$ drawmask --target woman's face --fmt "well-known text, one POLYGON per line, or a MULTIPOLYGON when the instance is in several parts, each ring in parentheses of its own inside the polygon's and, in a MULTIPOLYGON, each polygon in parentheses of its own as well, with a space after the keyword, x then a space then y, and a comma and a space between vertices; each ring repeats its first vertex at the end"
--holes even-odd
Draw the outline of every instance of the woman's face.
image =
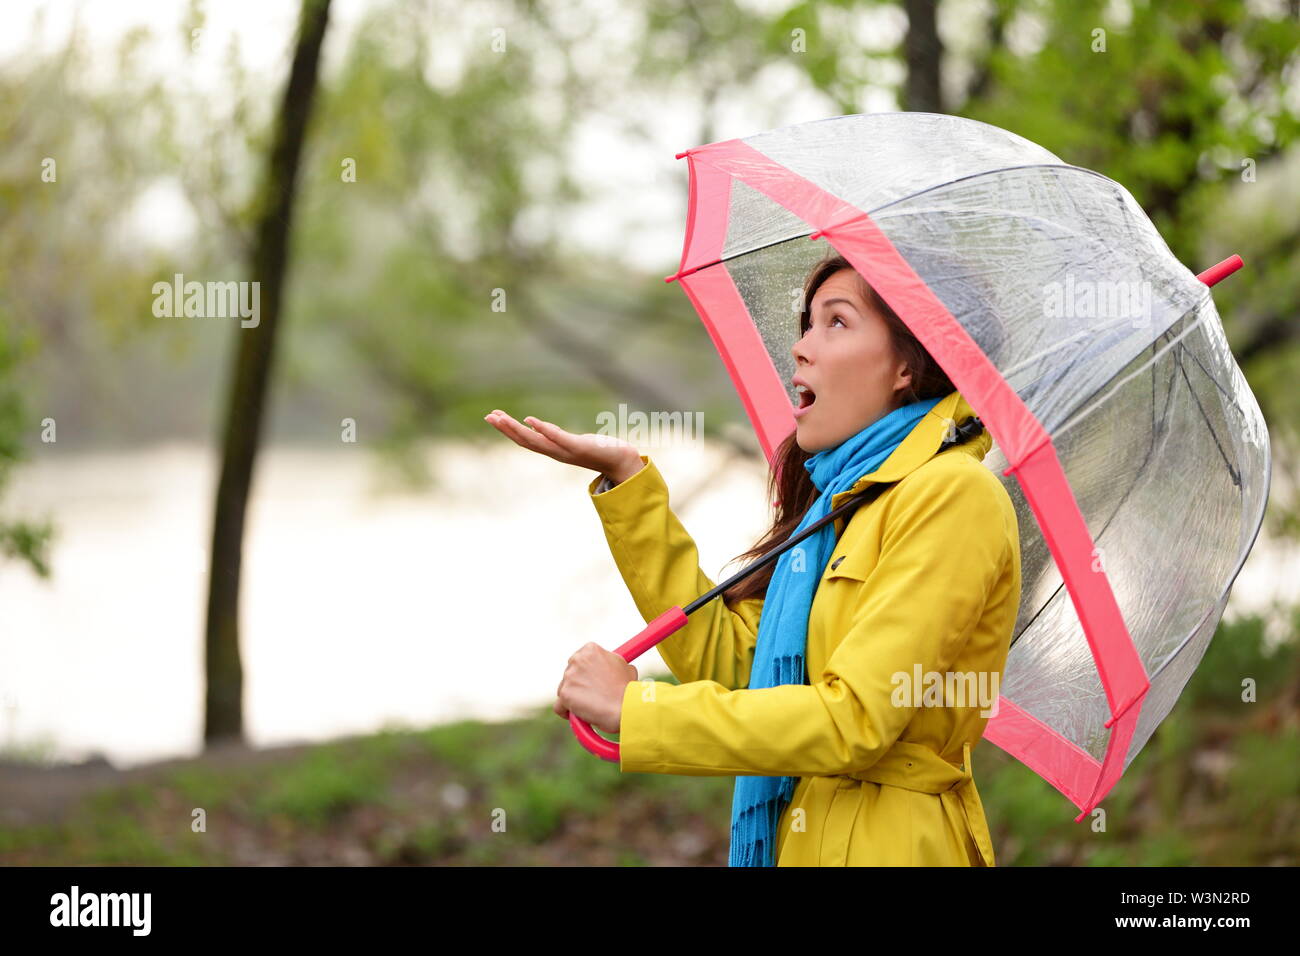
POLYGON ((796 442, 805 451, 812 454, 834 447, 893 410, 898 404, 898 392, 911 384, 911 373, 894 354, 885 318, 861 295, 856 272, 843 268, 826 279, 815 292, 810 311, 810 326, 791 349, 797 365, 795 380, 807 385, 815 399, 811 405, 803 398, 804 409, 796 408, 796 442))

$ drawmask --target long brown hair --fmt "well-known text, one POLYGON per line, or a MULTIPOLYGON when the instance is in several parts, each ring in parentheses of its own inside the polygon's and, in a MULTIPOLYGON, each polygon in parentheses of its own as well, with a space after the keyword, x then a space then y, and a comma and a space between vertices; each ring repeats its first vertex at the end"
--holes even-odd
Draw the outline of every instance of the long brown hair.
MULTIPOLYGON (((760 558, 787 540, 819 494, 804 464, 812 455, 801 448, 796 440, 795 430, 778 447, 768 478, 768 493, 776 508, 773 525, 752 548, 733 559, 731 563, 760 558)), ((910 386, 895 393, 895 408, 914 402, 947 395, 956 390, 948 377, 899 317, 859 273, 853 270, 862 295, 885 319, 895 355, 912 373, 910 386)), ((842 256, 837 255, 819 262, 810 273, 805 283, 798 329, 801 336, 809 327, 812 300, 819 287, 834 273, 853 266, 842 256)), ((725 591, 722 599, 728 603, 765 596, 775 566, 774 562, 725 591)))

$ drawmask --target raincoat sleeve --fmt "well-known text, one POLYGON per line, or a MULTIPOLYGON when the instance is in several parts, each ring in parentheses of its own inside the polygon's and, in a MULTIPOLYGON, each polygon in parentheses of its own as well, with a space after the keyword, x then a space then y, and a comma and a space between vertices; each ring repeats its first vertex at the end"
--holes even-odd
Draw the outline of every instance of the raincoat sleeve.
POLYGON ((1012 556, 997 495, 1004 494, 995 476, 977 464, 959 460, 915 471, 882 500, 882 539, 877 563, 861 586, 850 629, 811 684, 732 690, 710 679, 682 685, 633 680, 624 690, 619 738, 620 770, 689 775, 809 776, 846 774, 869 768, 893 745, 916 711, 910 692, 896 701, 896 675, 948 671, 978 623, 989 595, 1012 556))
MULTIPOLYGON (((646 624, 673 606, 683 607, 715 585, 700 568, 696 545, 669 506, 668 489, 654 462, 642 454, 643 468, 609 490, 597 494, 602 475, 588 486, 615 562, 646 624)), ((747 686, 762 604, 762 597, 739 602, 732 609, 719 597, 692 613, 683 627, 655 646, 675 677, 683 683, 706 680, 728 689, 747 686)))

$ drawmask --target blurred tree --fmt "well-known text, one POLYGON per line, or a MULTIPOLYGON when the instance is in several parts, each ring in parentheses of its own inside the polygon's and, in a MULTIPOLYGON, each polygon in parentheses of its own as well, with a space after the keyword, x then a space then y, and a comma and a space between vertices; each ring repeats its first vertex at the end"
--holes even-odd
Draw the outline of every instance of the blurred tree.
MULTIPOLYGON (((377 439, 413 477, 429 476, 416 439, 432 435, 500 440, 483 429, 482 414, 495 406, 572 423, 617 400, 649 408, 709 407, 698 384, 713 382, 714 409, 735 405, 711 352, 691 347, 707 338, 676 290, 613 259, 580 255, 555 224, 602 185, 575 176, 571 147, 579 123, 608 108, 619 94, 618 57, 578 57, 572 50, 591 27, 576 10, 560 17, 554 5, 520 1, 485 23, 464 17, 453 4, 394 2, 375 9, 360 23, 339 75, 323 90, 320 129, 304 188, 304 261, 290 334, 301 338, 286 353, 352 403, 374 383, 391 395, 387 431, 377 439), (327 356, 307 341, 335 343, 327 356)), ((756 443, 719 432, 712 424, 732 416, 709 414, 705 429, 743 454, 756 453, 756 443)))
POLYGON ((945 112, 941 75, 943 47, 938 30, 937 14, 938 0, 904 0, 903 4, 907 17, 907 26, 903 46, 903 56, 906 69, 901 99, 904 110, 911 111, 940 113, 945 112))
POLYGON ((251 258, 251 274, 261 286, 261 312, 258 325, 234 330, 238 340, 227 403, 221 467, 214 512, 206 639, 206 692, 204 737, 207 742, 227 736, 242 737, 242 668, 239 645, 238 610, 244 525, 249 489, 265 412, 267 388, 274 357, 275 334, 281 321, 281 301, 289 259, 289 239, 294 210, 299 163, 317 83, 321 47, 328 23, 329 0, 302 0, 296 43, 281 110, 277 118, 263 180, 256 236, 251 258))
MULTIPOLYGON (((1300 211, 1295 185, 1300 179, 1300 3, 1254 4, 1231 0, 1170 0, 1158 4, 1108 0, 905 0, 898 4, 867 0, 793 4, 772 16, 765 65, 793 63, 845 113, 858 112, 867 93, 884 88, 907 110, 946 111, 1002 126, 1047 147, 1069 163, 1096 170, 1125 185, 1147 212, 1178 258, 1196 273, 1235 252, 1247 266, 1213 292, 1233 351, 1271 424, 1278 461, 1292 460, 1300 449, 1300 392, 1289 385, 1300 373, 1300 324, 1294 317, 1300 294, 1300 211), (869 68, 883 53, 903 69, 895 74, 869 68), (791 33, 807 35, 806 49, 789 47, 791 33), (872 45, 845 42, 855 36, 871 36, 872 45)), ((1300 535, 1300 490, 1277 476, 1268 515, 1274 532, 1300 535)), ((647 27, 671 36, 692 5, 686 0, 661 0, 647 27)), ((696 37, 696 48, 725 51, 745 39, 719 33, 696 37)), ((648 59, 654 81, 673 73, 671 63, 648 59)), ((735 21, 715 15, 704 28, 728 29, 735 21)), ((754 83, 757 66, 743 77, 754 83)))
MULTIPOLYGON (((38 453, 54 453, 59 439, 78 448, 95 438, 78 428, 90 379, 106 385, 102 395, 111 395, 115 370, 101 360, 104 348, 123 336, 129 315, 148 314, 149 257, 136 255, 120 241, 120 222, 141 182, 157 169, 146 142, 129 132, 132 123, 147 124, 162 113, 165 105, 162 83, 142 75, 139 51, 146 34, 136 29, 125 34, 114 53, 120 88, 78 82, 90 68, 91 51, 86 33, 78 27, 53 52, 15 54, 0 73, 0 132, 7 146, 0 160, 0 343, 0 490, 17 463, 38 453)), ((53 522, 0 518, 0 554, 22 561, 43 578, 52 574, 50 547, 55 529, 53 522)), ((110 417, 123 412, 110 401, 101 403, 110 417)))
MULTIPOLYGON (((23 437, 31 431, 30 413, 14 380, 15 372, 25 351, 33 347, 32 338, 18 339, 16 330, 6 321, 0 324, 0 492, 5 488, 12 468, 24 458, 23 437)), ((53 525, 49 520, 38 522, 0 517, 0 555, 26 563, 39 576, 48 578, 51 574, 49 549, 54 530, 53 525)), ((0 315, 5 307, 0 305, 0 315)))
MULTIPOLYGON (((1179 260, 1196 273, 1235 252, 1243 255, 1244 269, 1215 288, 1214 296, 1233 350, 1270 424, 1278 462, 1293 460, 1300 442, 1300 392, 1289 385, 1300 372, 1300 323, 1294 318, 1300 295, 1300 204, 1295 199, 1300 146, 1300 23, 1295 2, 1272 6, 1228 0, 1169 0, 1159 3, 1115 3, 1104 0, 997 0, 987 24, 991 41, 971 72, 975 78, 958 112, 1014 131, 1049 148, 1066 161, 1101 172, 1124 185, 1149 214, 1179 260)), ((1300 534, 1300 506, 1293 489, 1275 480, 1268 513, 1275 532, 1300 534)))
MULTIPOLYGON (((740 110, 751 130, 803 120, 822 96, 826 115, 875 109, 882 98, 910 109, 944 109, 1004 126, 1125 184, 1154 217, 1176 254, 1194 270, 1239 251, 1248 266, 1214 291, 1236 352, 1280 440, 1300 422, 1300 347, 1293 315, 1300 288, 1300 204, 1295 203, 1300 3, 1064 0, 810 0, 759 13, 749 3, 659 0, 598 11, 558 0, 513 0, 486 16, 449 0, 389 0, 370 9, 340 49, 339 70, 321 79, 311 138, 304 143, 293 229, 267 221, 274 178, 257 176, 286 120, 231 46, 218 93, 190 83, 187 75, 150 78, 147 31, 132 31, 94 75, 83 32, 54 54, 23 53, 0 71, 0 323, 0 478, 49 415, 78 446, 207 422, 210 374, 223 352, 259 331, 160 321, 149 314, 151 282, 174 271, 227 274, 250 260, 260 271, 277 245, 285 280, 276 351, 234 362, 224 429, 229 471, 209 608, 210 731, 238 732, 241 674, 234 617, 243 513, 259 432, 337 440, 338 402, 393 451, 404 452, 426 436, 487 436, 480 414, 495 405, 578 422, 614 402, 707 409, 710 428, 739 410, 702 329, 680 291, 606 253, 586 254, 556 225, 599 192, 602 174, 627 158, 571 148, 592 126, 634 136, 659 155, 733 135, 740 110), (184 246, 141 245, 121 227, 138 216, 145 191, 178 184, 198 223, 184 246), (665 103, 697 132, 665 147, 665 103), (619 45, 593 41, 598 19, 625 21, 619 45), (41 182, 41 161, 58 160, 58 181, 41 182)), ((4 549, 40 569, 35 535, 7 534, 4 549)), ((684 162, 667 175, 686 196, 684 162)), ((1268 710, 1283 723, 1295 708, 1268 710)))

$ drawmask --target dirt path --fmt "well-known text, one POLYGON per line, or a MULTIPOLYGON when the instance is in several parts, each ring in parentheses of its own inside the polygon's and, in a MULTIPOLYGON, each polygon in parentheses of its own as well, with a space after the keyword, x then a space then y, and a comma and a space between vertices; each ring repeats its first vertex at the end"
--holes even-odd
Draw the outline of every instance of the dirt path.
POLYGON ((242 769, 267 764, 282 764, 303 755, 315 745, 307 744, 260 748, 237 742, 222 742, 211 746, 195 757, 171 759, 118 770, 101 757, 81 763, 49 766, 0 761, 0 826, 25 826, 54 823, 66 817, 86 797, 105 788, 147 783, 178 769, 199 765, 211 770, 242 769))

